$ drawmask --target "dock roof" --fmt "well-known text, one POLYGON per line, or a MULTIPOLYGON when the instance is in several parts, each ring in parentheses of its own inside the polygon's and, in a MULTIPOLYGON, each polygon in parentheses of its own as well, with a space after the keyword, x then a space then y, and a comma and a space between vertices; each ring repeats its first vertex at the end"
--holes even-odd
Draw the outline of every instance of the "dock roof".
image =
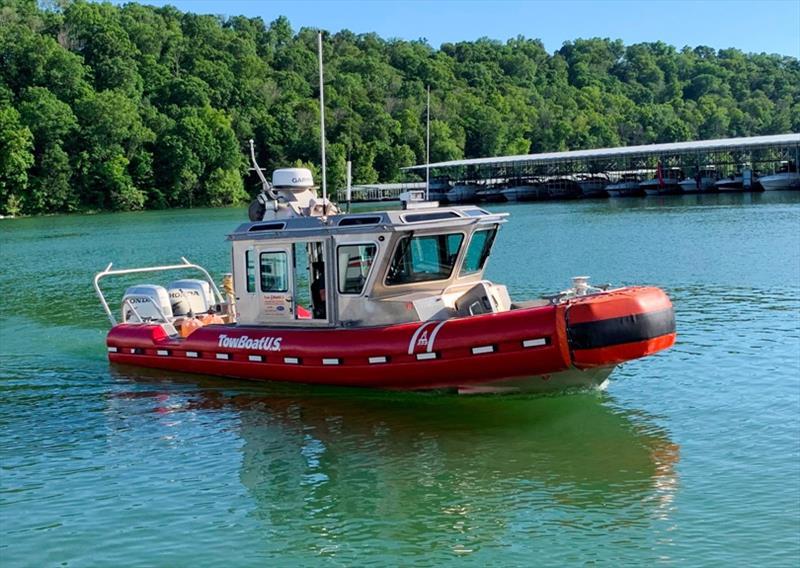
POLYGON ((403 168, 405 170, 423 170, 427 167, 436 168, 522 163, 531 164, 548 164, 580 160, 640 156, 652 156, 694 152, 712 152, 800 145, 800 133, 789 133, 787 134, 758 136, 644 145, 571 151, 567 151, 458 160, 419 165, 403 168))

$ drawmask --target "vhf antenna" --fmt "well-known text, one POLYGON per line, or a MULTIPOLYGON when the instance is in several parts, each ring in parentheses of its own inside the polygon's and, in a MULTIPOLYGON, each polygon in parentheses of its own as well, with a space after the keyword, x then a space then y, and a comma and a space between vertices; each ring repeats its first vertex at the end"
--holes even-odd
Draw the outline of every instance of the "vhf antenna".
POLYGON ((318 31, 318 52, 319 66, 320 106, 321 142, 322 185, 323 201, 323 216, 327 216, 327 193, 326 170, 325 130, 324 105, 324 85, 323 64, 322 41, 322 32, 318 31))

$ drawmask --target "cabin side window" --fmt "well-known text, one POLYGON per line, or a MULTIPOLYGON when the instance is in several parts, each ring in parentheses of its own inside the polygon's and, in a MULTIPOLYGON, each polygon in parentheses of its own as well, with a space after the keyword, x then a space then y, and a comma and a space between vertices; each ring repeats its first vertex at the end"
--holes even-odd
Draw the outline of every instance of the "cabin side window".
POLYGON ((256 271, 254 254, 254 250, 245 250, 246 289, 248 293, 254 293, 256 290, 256 271))
POLYGON ((485 263, 489 256, 497 230, 498 229, 494 228, 493 229, 477 231, 473 234, 466 252, 465 257, 460 273, 462 276, 478 272, 483 269, 485 263))
POLYGON ((432 281, 448 279, 452 273, 464 237, 463 233, 439 234, 438 235, 408 236, 401 238, 395 251, 386 279, 386 286, 432 281))
POLYGON ((288 271, 287 254, 284 252, 262 252, 260 255, 260 283, 262 292, 288 292, 288 271))
POLYGON ((340 293, 358 295, 362 293, 373 263, 377 249, 376 244, 356 244, 352 245, 342 245, 337 248, 338 288, 340 293))

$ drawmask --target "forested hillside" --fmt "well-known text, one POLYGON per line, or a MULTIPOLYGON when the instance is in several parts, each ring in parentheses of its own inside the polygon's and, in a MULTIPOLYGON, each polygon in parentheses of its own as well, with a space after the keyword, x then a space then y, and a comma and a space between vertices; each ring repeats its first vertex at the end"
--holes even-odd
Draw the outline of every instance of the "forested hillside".
MULTIPOLYGON (((245 149, 248 138, 255 138, 262 166, 270 169, 299 161, 319 163, 319 110, 315 29, 294 30, 284 17, 267 24, 258 18, 198 16, 171 8, 62 1, 45 10, 33 0, 0 0, 0 213, 44 213, 90 209, 132 209, 231 204, 247 199, 245 149)), ((352 158, 355 183, 398 180, 400 167, 425 161, 425 87, 432 86, 432 160, 800 131, 800 64, 796 58, 701 47, 680 49, 661 43, 629 45, 606 39, 574 40, 551 55, 538 40, 520 37, 503 42, 486 39, 432 47, 422 41, 411 42, 343 32, 324 36, 329 179, 332 188, 343 185, 345 157, 352 158)))

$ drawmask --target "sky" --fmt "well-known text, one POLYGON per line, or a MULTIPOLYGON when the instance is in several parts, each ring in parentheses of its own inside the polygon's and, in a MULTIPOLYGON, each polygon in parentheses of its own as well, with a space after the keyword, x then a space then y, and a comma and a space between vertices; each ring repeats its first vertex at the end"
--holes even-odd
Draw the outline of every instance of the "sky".
POLYGON ((287 16, 295 31, 302 27, 321 28, 332 32, 348 29, 356 33, 375 32, 383 38, 425 39, 435 48, 446 42, 469 41, 484 37, 505 41, 518 35, 541 39, 549 53, 559 49, 565 41, 577 38, 604 37, 623 40, 625 44, 660 40, 676 47, 706 45, 717 49, 734 47, 746 52, 763 52, 800 57, 800 0, 505 0, 484 1, 472 0, 360 0, 137 0, 143 4, 160 5, 170 4, 184 11, 226 15, 261 16, 267 24, 281 15, 287 16))

